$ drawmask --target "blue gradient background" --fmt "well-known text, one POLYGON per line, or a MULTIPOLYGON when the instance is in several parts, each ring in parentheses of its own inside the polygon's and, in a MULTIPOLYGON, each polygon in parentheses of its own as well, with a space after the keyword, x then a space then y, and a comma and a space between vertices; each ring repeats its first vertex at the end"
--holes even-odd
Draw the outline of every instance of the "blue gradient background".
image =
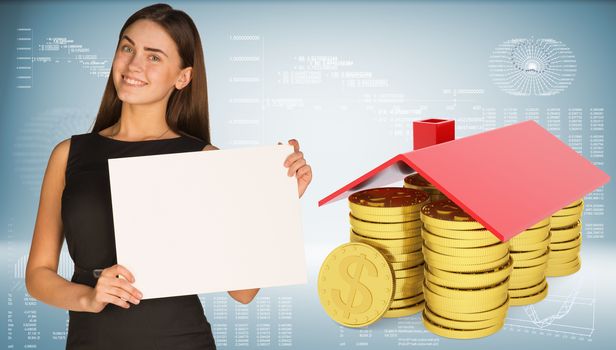
MULTIPOLYGON (((316 276, 322 260, 335 247, 349 240, 346 203, 342 201, 317 209, 317 201, 395 154, 410 150, 413 141, 407 130, 412 120, 434 117, 456 118, 458 138, 503 125, 502 110, 517 107, 522 121, 524 108, 539 108, 539 122, 544 125, 546 108, 559 108, 563 111, 561 139, 568 141, 567 108, 584 109, 583 155, 589 155, 587 113, 589 108, 604 108, 604 156, 600 167, 610 175, 614 174, 612 134, 616 131, 613 121, 616 41, 616 4, 587 1, 503 2, 473 1, 397 2, 340 1, 336 2, 210 2, 169 2, 190 15, 200 30, 206 63, 213 143, 223 149, 297 138, 314 172, 314 181, 302 199, 305 243, 309 269, 309 285, 265 289, 256 299, 271 303, 271 318, 265 321, 258 319, 256 301, 247 306, 237 306, 229 299, 227 320, 210 317, 224 294, 201 296, 210 323, 226 323, 228 331, 227 348, 239 346, 233 334, 238 322, 248 328, 248 347, 257 347, 255 326, 266 323, 271 325, 271 346, 276 348, 279 324, 292 328, 291 347, 301 349, 348 347, 389 348, 407 346, 454 348, 605 348, 615 341, 616 288, 613 226, 614 186, 610 183, 586 202, 592 208, 602 208, 599 215, 584 215, 584 224, 602 225, 604 235, 584 237, 581 271, 570 277, 549 279, 550 295, 535 307, 542 318, 555 313, 563 302, 561 296, 576 296, 576 304, 557 323, 567 325, 566 332, 515 321, 527 318, 526 308, 510 308, 507 325, 496 335, 468 342, 441 338, 425 331, 418 316, 398 319, 383 319, 364 330, 345 329, 331 320, 320 306, 316 291, 316 276), (488 58, 496 46, 509 39, 533 37, 559 39, 575 54, 578 69, 573 84, 560 94, 547 97, 507 95, 495 87, 488 74, 488 58), (353 61, 350 71, 371 72, 374 79, 387 79, 386 87, 351 88, 332 78, 313 84, 286 84, 281 80, 286 72, 297 71, 297 56, 335 56, 353 61), (368 94, 402 94, 401 101, 378 103, 376 109, 367 107, 368 94), (280 297, 292 300, 292 317, 286 318, 277 313, 280 297), (232 84, 230 76, 259 76, 257 84, 232 84), (483 89, 481 94, 453 97, 447 89, 483 89), (229 39, 230 35, 260 35, 260 41, 239 43, 229 39), (260 56, 257 63, 238 64, 229 59, 233 56, 260 56), (257 103, 233 104, 232 98, 256 98, 257 103), (495 120, 483 120, 484 110, 495 110, 495 120), (278 104, 285 99, 296 99, 300 105, 278 104), (248 319, 237 319, 238 310, 249 313, 248 319)), ((0 119, 0 221, 3 232, 2 249, 6 262, 1 284, 8 301, 0 303, 3 315, 12 314, 12 333, 7 335, 7 321, 2 322, 7 348, 23 348, 28 345, 43 349, 64 349, 63 338, 53 339, 52 331, 65 331, 67 312, 39 302, 29 306, 23 281, 15 275, 16 264, 27 255, 36 216, 41 181, 51 149, 64 138, 89 131, 97 112, 106 78, 94 76, 78 60, 33 63, 33 88, 16 89, 17 28, 31 28, 34 47, 50 37, 67 37, 86 47, 110 68, 119 29, 128 16, 150 2, 28 2, 0 3, 0 21, 2 42, 0 96, 2 112, 0 119), (28 339, 22 325, 29 309, 36 309, 38 339, 28 339)), ((34 56, 45 56, 35 49, 34 56)))

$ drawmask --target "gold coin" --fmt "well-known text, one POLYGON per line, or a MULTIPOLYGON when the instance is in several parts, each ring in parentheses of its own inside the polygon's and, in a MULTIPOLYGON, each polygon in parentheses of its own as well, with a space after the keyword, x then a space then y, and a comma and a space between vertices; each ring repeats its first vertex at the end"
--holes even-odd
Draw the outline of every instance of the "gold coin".
MULTIPOLYGON (((423 257, 421 254, 417 254, 419 255, 415 258, 409 260, 399 261, 398 262, 394 261, 388 260, 393 270, 401 270, 415 266, 424 264, 425 262, 423 257), (405 266, 404 264, 406 264, 406 268, 405 266), (403 265, 398 265, 401 264, 403 265)), ((391 257, 385 256, 387 260, 391 257)))
POLYGON ((418 265, 423 265, 423 261, 417 263, 413 261, 406 261, 402 262, 389 262, 393 270, 402 270, 414 267, 418 265))
POLYGON ((493 252, 489 255, 471 256, 463 256, 465 257, 448 255, 436 252, 430 249, 424 241, 422 249, 426 261, 430 260, 430 261, 438 263, 452 264, 473 265, 481 265, 493 262, 502 258, 509 255, 508 249, 504 249, 504 253, 500 251, 493 252))
POLYGON ((491 319, 476 321, 462 321, 454 320, 442 317, 431 311, 430 311, 429 307, 424 307, 424 313, 423 317, 427 317, 431 321, 436 324, 449 328, 465 330, 475 330, 490 327, 495 325, 504 320, 500 317, 491 319))
POLYGON ((435 283, 444 286, 455 288, 479 288, 497 284, 506 279, 511 274, 513 261, 510 257, 507 263, 494 269, 488 271, 472 272, 466 272, 462 273, 443 270, 427 265, 424 268, 424 277, 429 280, 431 276, 439 278, 432 280, 435 283))
POLYGON ((403 186, 405 188, 410 188, 424 191, 425 192, 429 195, 431 200, 429 201, 432 201, 432 196, 439 196, 443 197, 438 199, 442 199, 444 198, 444 195, 438 190, 434 190, 427 188, 421 188, 417 186, 413 186, 405 183, 403 186))
POLYGON ((492 245, 490 244, 503 243, 489 231, 485 229, 463 230, 457 230, 445 229, 425 223, 423 225, 426 230, 435 235, 445 238, 459 240, 479 240, 479 243, 475 242, 471 246, 492 245))
POLYGON ((411 242, 416 241, 410 245, 400 246, 394 246, 390 243, 387 243, 387 240, 382 240, 376 239, 366 238, 360 235, 355 234, 351 231, 351 242, 359 242, 363 243, 368 244, 376 248, 383 253, 386 257, 390 256, 399 255, 403 255, 413 253, 421 249, 423 239, 418 235, 417 238, 400 240, 394 240, 400 242, 404 241, 411 242))
POLYGON ((546 249, 550 244, 551 237, 551 233, 548 233, 548 235, 543 241, 536 243, 521 243, 513 241, 510 241, 510 249, 514 251, 530 251, 546 249))
POLYGON ((480 288, 468 289, 452 288, 439 285, 434 283, 427 279, 424 282, 426 286, 437 294, 447 298, 456 299, 481 298, 488 298, 504 294, 502 293, 508 292, 509 282, 508 278, 496 285, 480 288))
POLYGON ((445 246, 440 245, 429 241, 425 241, 424 244, 427 247, 432 251, 441 254, 458 257, 474 257, 491 255, 502 256, 509 252, 509 243, 498 243, 491 245, 483 247, 475 248, 460 248, 445 246))
POLYGON ((536 266, 544 264, 546 264, 549 258, 549 255, 550 249, 548 248, 543 255, 540 256, 536 258, 530 259, 520 259, 516 257, 516 254, 510 254, 513 259, 514 263, 514 268, 521 267, 529 267, 536 266))
POLYGON ((415 276, 413 277, 403 278, 399 278, 395 279, 394 287, 395 291, 394 295, 394 299, 400 299, 403 297, 398 297, 395 295, 404 295, 407 297, 412 295, 416 295, 422 292, 423 278, 419 278, 415 276))
POLYGON ((546 247, 548 248, 530 251, 516 251, 510 250, 510 255, 514 256, 519 260, 528 260, 537 258, 543 255, 547 252, 549 252, 550 247, 546 247))
POLYGON ((521 284, 528 286, 536 284, 540 281, 542 277, 545 277, 545 270, 547 267, 547 265, 536 266, 540 269, 534 274, 521 274, 515 273, 519 270, 525 268, 514 268, 510 276, 511 280, 510 281, 510 287, 517 288, 523 288, 516 285, 521 284))
POLYGON ((421 221, 427 224, 447 229, 462 230, 467 229, 471 230, 476 229, 485 229, 482 225, 476 221, 453 202, 448 199, 429 203, 421 207, 421 221))
POLYGON ((533 304, 542 300, 547 296, 548 292, 548 286, 546 282, 545 288, 541 291, 533 295, 526 296, 520 297, 511 297, 510 300, 510 306, 517 306, 533 304))
POLYGON ((571 203, 564 207, 565 208, 575 207, 576 206, 582 203, 583 202, 583 198, 579 199, 571 203))
POLYGON ((539 228, 544 227, 550 224, 551 217, 546 217, 548 218, 545 218, 528 228, 530 230, 539 228))
POLYGON ((418 294, 409 297, 398 299, 393 299, 391 305, 390 304, 390 309, 402 308, 412 306, 424 301, 423 292, 423 291, 418 294))
POLYGON ((423 276, 424 269, 424 265, 423 263, 413 267, 404 269, 396 270, 394 270, 394 277, 396 278, 400 278, 418 276, 423 276))
POLYGON ((582 214, 584 207, 584 203, 580 202, 578 205, 570 207, 566 207, 559 210, 555 213, 552 215, 557 216, 580 215, 582 214))
POLYGON ((397 223, 418 220, 420 219, 419 211, 408 213, 396 215, 372 215, 363 213, 359 213, 355 211, 351 211, 351 215, 359 219, 366 221, 377 223, 397 223))
POLYGON ((335 321, 347 327, 362 327, 377 321, 388 309, 394 294, 394 286, 393 271, 382 254, 376 249, 366 244, 360 243, 346 243, 333 250, 326 258, 321 267, 318 278, 318 289, 320 301, 327 314, 335 321))
POLYGON ((384 231, 379 231, 367 230, 355 227, 351 228, 358 234, 365 237, 382 240, 386 240, 411 239, 417 239, 421 238, 421 233, 420 228, 410 230, 396 231, 390 231, 392 232, 384 231))
POLYGON ((465 313, 455 312, 441 308, 439 310, 439 305, 434 305, 427 303, 426 307, 429 308, 433 312, 443 317, 448 318, 453 320, 464 321, 480 321, 497 318, 505 319, 509 306, 509 296, 507 296, 507 300, 501 305, 494 309, 488 311, 482 312, 465 313))
POLYGON ((542 274, 545 268, 545 266, 541 265, 526 267, 516 267, 515 264, 515 260, 514 263, 514 267, 511 274, 512 277, 519 277, 524 278, 525 276, 529 278, 532 276, 537 276, 538 274, 542 274))
POLYGON ((577 220, 579 221, 575 224, 565 228, 557 229, 552 229, 551 232, 552 236, 551 239, 551 243, 557 243, 567 241, 574 239, 581 234, 581 230, 582 226, 581 221, 577 220))
POLYGON ((384 239, 372 238, 361 235, 355 232, 351 228, 350 233, 350 240, 369 244, 375 247, 392 248, 415 245, 423 243, 423 238, 419 235, 411 237, 399 239, 384 239))
POLYGON ((431 256, 427 256, 424 249, 424 258, 427 266, 432 267, 437 269, 457 273, 462 273, 483 272, 492 270, 501 266, 507 262, 510 258, 508 254, 497 260, 492 261, 487 263, 469 264, 458 262, 457 259, 450 262, 449 263, 444 260, 436 260, 431 256))
POLYGON ((423 310, 425 302, 421 300, 421 302, 411 306, 400 308, 391 308, 382 316, 385 318, 395 318, 409 316, 414 314, 423 310))
POLYGON ((569 258, 567 257, 577 256, 580 252, 581 244, 580 246, 574 247, 570 249, 562 250, 560 250, 550 249, 550 255, 549 260, 556 259, 569 258))
POLYGON ((415 188, 421 190, 439 191, 436 187, 429 182, 422 176, 418 173, 414 173, 404 178, 404 184, 411 186, 408 188, 415 188))
POLYGON ((487 246, 495 244, 494 240, 490 238, 488 239, 466 240, 467 239, 452 239, 439 236, 429 231, 425 227, 421 229, 421 234, 424 239, 425 240, 438 245, 459 248, 475 248, 487 246))
POLYGON ((424 297, 429 307, 436 311, 439 309, 444 309, 451 312, 464 313, 472 313, 489 311, 497 307, 507 300, 508 296, 508 292, 506 291, 499 295, 496 295, 489 298, 481 298, 453 299, 442 296, 435 293, 424 284, 424 297))
POLYGON ((407 238, 418 234, 418 232, 422 225, 420 220, 396 223, 378 223, 361 220, 355 217, 350 212, 349 216, 351 225, 354 231, 361 235, 372 238, 381 238, 385 239, 394 238, 407 238), (402 233, 400 237, 390 237, 395 235, 395 233, 402 233), (411 234, 415 232, 417 232, 417 234, 411 234))
POLYGON ((376 247, 375 248, 379 249, 382 253, 388 256, 392 256, 407 255, 416 252, 421 249, 422 244, 420 243, 416 243, 416 244, 408 246, 383 248, 374 246, 376 247))
POLYGON ((550 268, 548 265, 548 269, 546 271, 546 275, 550 277, 553 277, 564 276, 572 274, 580 270, 581 266, 581 261, 575 265, 571 267, 563 269, 557 268, 556 267, 550 268))
POLYGON ((540 228, 526 230, 519 234, 509 240, 512 244, 513 242, 517 243, 521 245, 525 245, 542 242, 546 239, 550 233, 550 227, 552 226, 548 225, 540 228))
POLYGON ((431 295, 446 299, 447 303, 454 304, 458 307, 461 305, 467 305, 471 307, 475 307, 472 303, 479 304, 483 304, 491 302, 497 303, 496 307, 503 302, 508 294, 508 279, 495 286, 491 286, 484 289, 456 289, 443 287, 430 282, 427 278, 423 281, 424 291, 424 295, 431 295))
POLYGON ((415 262, 415 266, 423 262, 424 261, 424 257, 422 253, 421 249, 414 252, 402 254, 397 254, 393 255, 389 254, 384 254, 384 255, 389 262, 403 262, 410 261, 415 262))
POLYGON ((423 322, 425 327, 431 332, 437 335, 444 337, 456 339, 473 339, 488 336, 497 332, 503 327, 504 321, 490 327, 476 330, 469 330, 448 328, 440 325, 435 324, 426 317, 422 317, 423 322))
POLYGON ((558 257, 554 257, 550 256, 548 260, 548 264, 555 265, 560 265, 574 261, 574 260, 579 258, 579 253, 573 253, 567 256, 558 257))
POLYGON ((391 187, 386 187, 382 188, 373 188, 360 191, 354 193, 348 197, 349 205, 352 212, 361 215, 397 215, 414 212, 418 211, 421 207, 429 201, 429 196, 426 192, 419 190, 407 188, 391 187))
POLYGON ((578 255, 571 257, 571 260, 567 261, 560 261, 556 262, 552 260, 548 260, 548 268, 552 268, 552 269, 556 268, 565 269, 572 267, 579 262, 579 255, 578 255))
POLYGON ((570 226, 574 224, 580 219, 580 215, 569 215, 567 216, 552 216, 551 219, 551 225, 552 229, 557 229, 566 227, 570 226))
POLYGON ((568 241, 558 242, 551 242, 550 245, 550 249, 559 250, 573 249, 574 248, 580 245, 582 240, 582 235, 580 234, 575 238, 573 239, 568 241))
MULTIPOLYGON (((509 286, 510 290, 514 289, 515 290, 519 290, 529 288, 536 285, 546 278, 545 271, 537 276, 526 278, 520 278, 515 276, 511 276, 509 286)), ((544 266, 547 268, 547 265, 544 266)))
MULTIPOLYGON (((421 294, 423 295, 423 291, 422 288, 417 288, 415 289, 409 289, 400 291, 395 293, 394 296, 394 300, 405 299, 410 297, 414 295, 421 294)), ((389 309, 393 308, 391 305, 389 309)))
POLYGON ((510 289, 520 289, 527 288, 534 285, 539 284, 546 276, 545 272, 536 276, 524 277, 510 277, 510 281, 509 286, 510 289))
POLYGON ((511 288, 509 289, 509 293, 510 297, 521 297, 533 295, 543 290, 547 284, 547 281, 544 277, 541 282, 537 284, 524 288, 514 288, 516 289, 511 288))

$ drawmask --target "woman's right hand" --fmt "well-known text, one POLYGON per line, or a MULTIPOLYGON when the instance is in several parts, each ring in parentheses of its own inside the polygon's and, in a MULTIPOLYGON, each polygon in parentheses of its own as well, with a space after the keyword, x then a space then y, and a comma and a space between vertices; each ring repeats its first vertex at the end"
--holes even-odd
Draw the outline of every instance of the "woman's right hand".
POLYGON ((142 293, 130 284, 135 282, 135 279, 131 272, 123 266, 117 264, 103 270, 100 275, 95 286, 88 297, 87 303, 91 312, 98 313, 104 309, 107 304, 111 303, 127 309, 130 307, 129 301, 134 304, 139 304, 142 297, 142 293), (118 275, 125 278, 119 278, 118 275))

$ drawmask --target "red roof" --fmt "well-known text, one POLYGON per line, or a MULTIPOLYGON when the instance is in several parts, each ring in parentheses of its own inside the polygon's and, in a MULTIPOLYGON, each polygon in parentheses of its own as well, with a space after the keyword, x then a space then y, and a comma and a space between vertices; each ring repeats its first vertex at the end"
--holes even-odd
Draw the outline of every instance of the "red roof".
POLYGON ((608 182, 609 176, 534 121, 527 121, 416 150, 396 156, 319 201, 319 206, 345 198, 357 190, 367 187, 382 187, 401 180, 406 175, 416 171, 501 240, 505 241, 569 204, 608 182))

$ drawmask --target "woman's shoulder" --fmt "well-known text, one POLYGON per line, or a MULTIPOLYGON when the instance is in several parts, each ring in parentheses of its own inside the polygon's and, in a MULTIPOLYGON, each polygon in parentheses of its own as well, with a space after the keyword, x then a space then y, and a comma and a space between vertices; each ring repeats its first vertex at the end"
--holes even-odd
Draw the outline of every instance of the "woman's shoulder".
POLYGON ((56 145, 52 151, 52 156, 61 157, 68 157, 68 155, 70 148, 71 141, 72 137, 68 138, 61 141, 56 145))
POLYGON ((45 177, 52 177, 57 179, 61 179, 64 184, 64 174, 68 161, 71 142, 71 137, 61 141, 55 146, 51 152, 48 163, 45 177))

